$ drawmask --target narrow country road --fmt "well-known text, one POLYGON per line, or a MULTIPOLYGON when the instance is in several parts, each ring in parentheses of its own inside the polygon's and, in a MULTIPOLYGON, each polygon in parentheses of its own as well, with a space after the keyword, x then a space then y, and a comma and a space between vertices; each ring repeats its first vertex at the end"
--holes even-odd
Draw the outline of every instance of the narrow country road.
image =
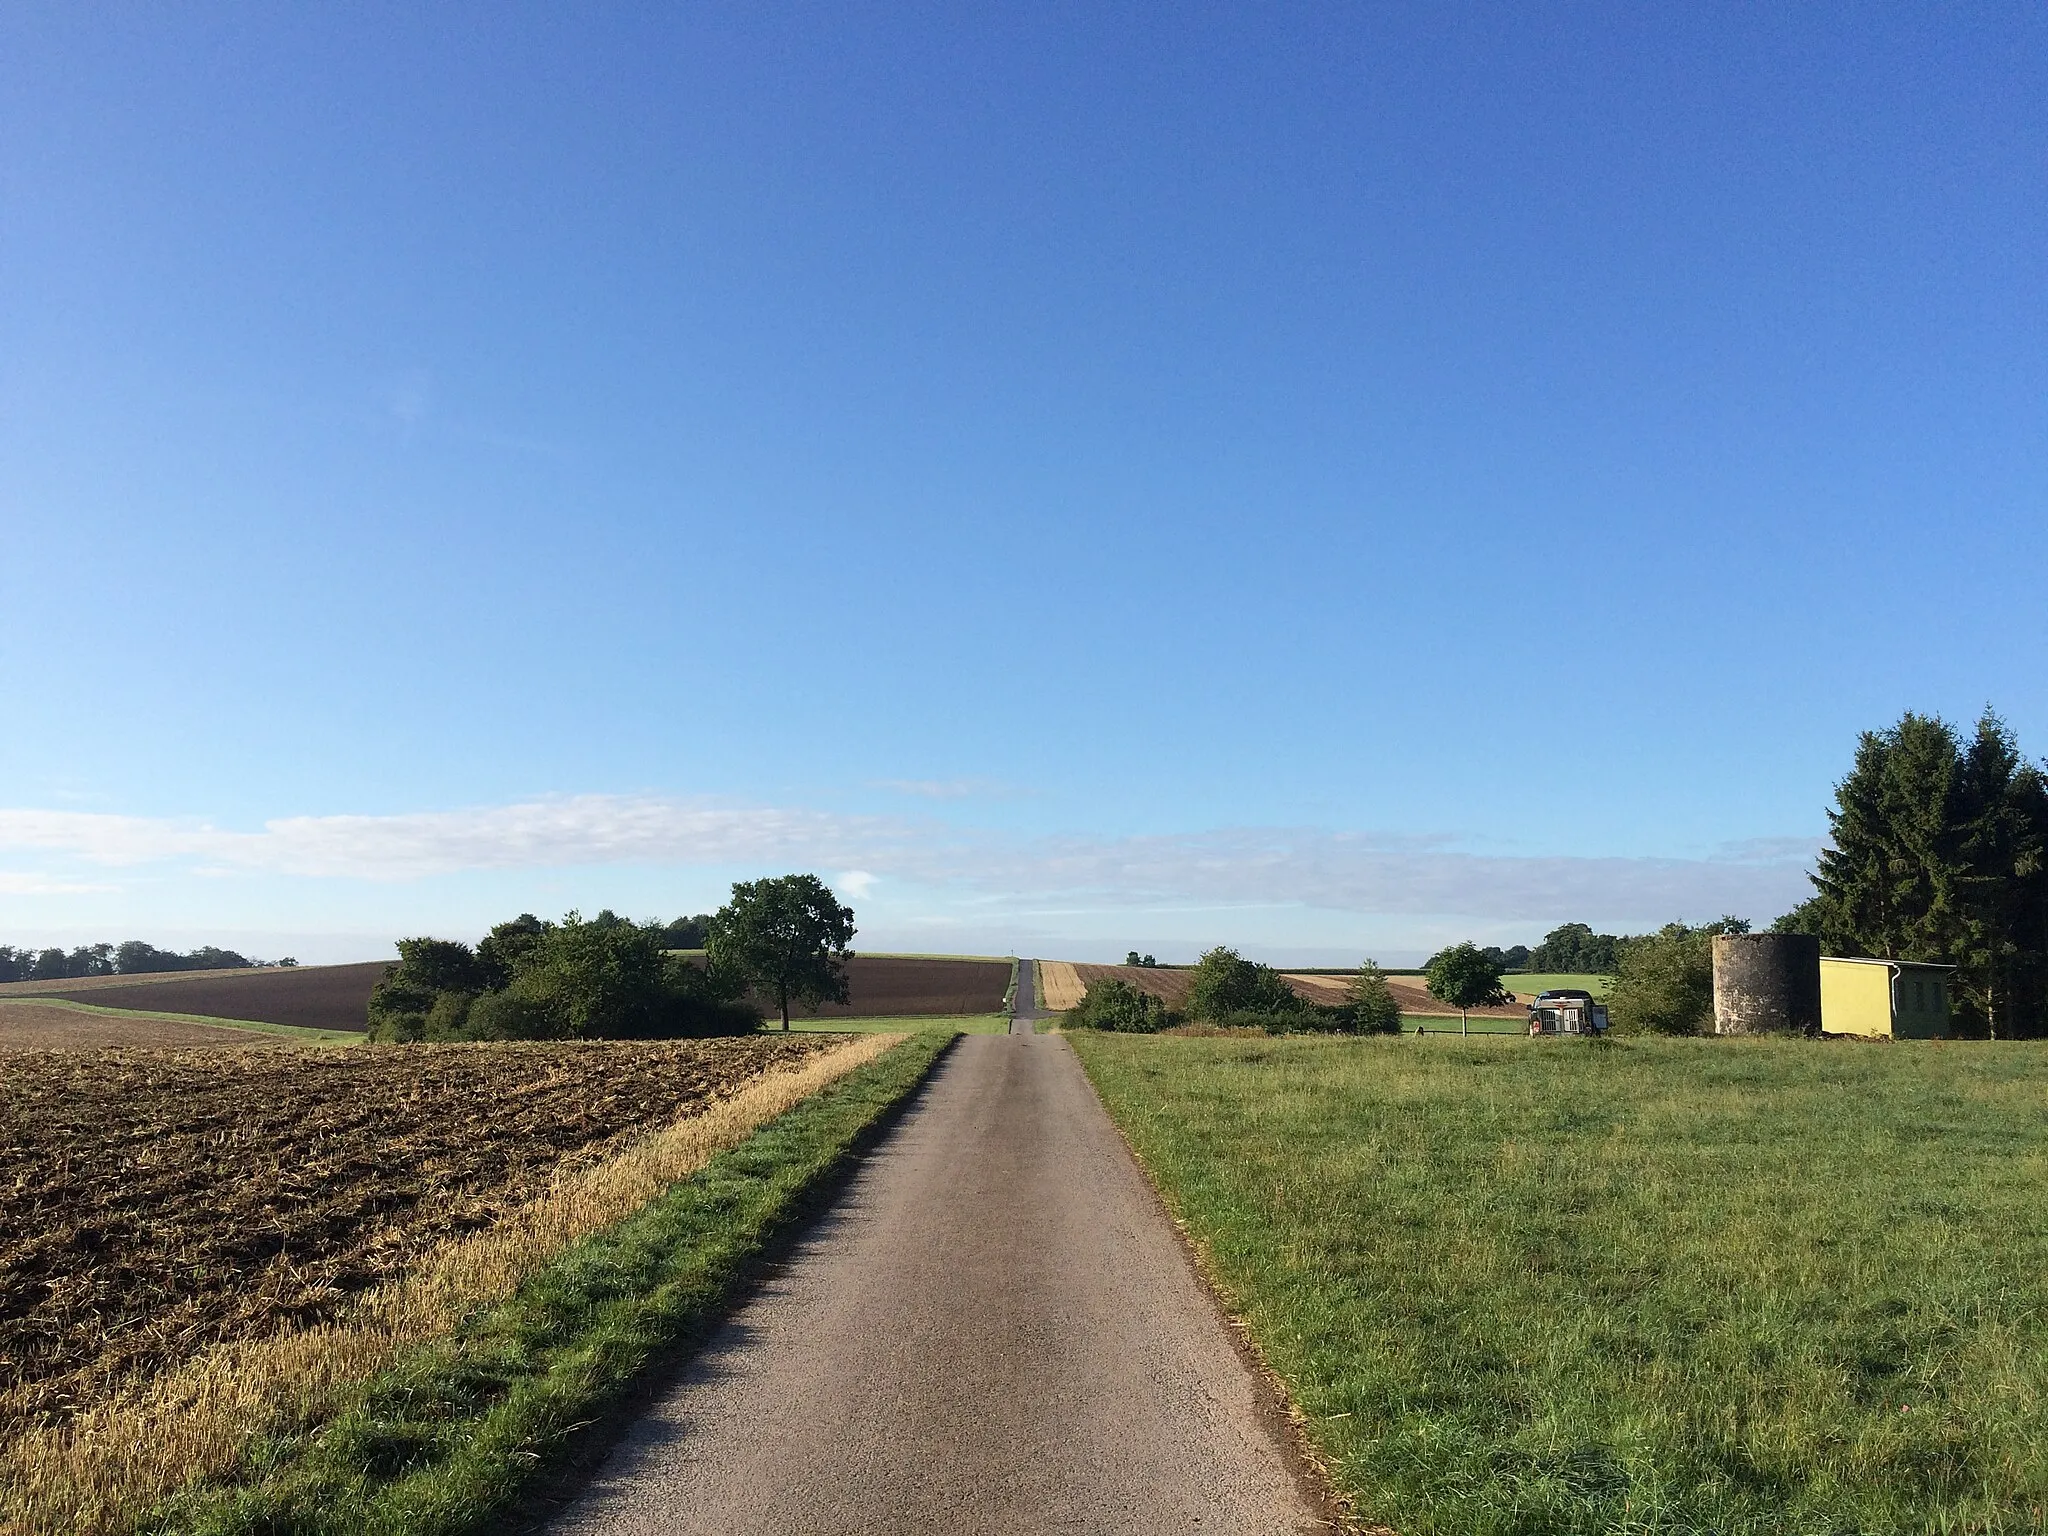
POLYGON ((1032 964, 1022 963, 1013 1033, 963 1038, 892 1132, 868 1156, 836 1204, 625 1438, 590 1487, 550 1527, 556 1536, 882 1536, 1032 1536, 1036 1533, 1295 1533, 1327 1529, 1297 1482, 1294 1450, 1064 1039, 1033 1034, 1032 964))

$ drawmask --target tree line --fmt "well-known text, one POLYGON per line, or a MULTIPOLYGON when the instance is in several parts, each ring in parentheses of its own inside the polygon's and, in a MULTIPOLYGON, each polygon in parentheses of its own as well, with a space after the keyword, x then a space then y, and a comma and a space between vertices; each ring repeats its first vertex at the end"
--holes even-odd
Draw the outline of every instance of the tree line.
POLYGON ((557 922, 526 914, 495 926, 477 945, 426 936, 398 941, 399 960, 374 987, 367 1011, 371 1039, 394 1042, 667 1037, 743 1033, 759 1027, 763 1002, 772 1002, 787 1030, 791 1006, 845 1001, 854 916, 814 874, 735 883, 731 901, 718 912, 668 923, 632 921, 607 909, 588 919, 573 911, 557 922))
MULTIPOLYGON (((132 940, 120 944, 102 943, 70 949, 0 946, 0 982, 37 981, 202 970, 251 968, 267 964, 227 949, 206 945, 184 953, 162 950, 144 942, 132 940)), ((282 967, 295 967, 299 962, 288 956, 274 963, 282 967)))

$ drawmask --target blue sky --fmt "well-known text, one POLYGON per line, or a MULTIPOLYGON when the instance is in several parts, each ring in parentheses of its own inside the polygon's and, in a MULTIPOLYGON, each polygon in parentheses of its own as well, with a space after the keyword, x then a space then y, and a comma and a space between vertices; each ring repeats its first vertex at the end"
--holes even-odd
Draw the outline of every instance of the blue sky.
POLYGON ((850 893, 871 947, 1179 957, 1219 940, 1274 959, 1413 959, 1449 938, 1530 939, 1567 918, 1626 928, 1735 910, 1764 920, 1795 901, 1856 735, 1913 707, 1967 719, 1994 702, 2035 754, 2048 749, 2048 185, 2048 15, 2037 6, 781 6, 6 9, 0 30, 0 941, 228 942, 326 960, 379 955, 398 932, 469 934, 516 910, 698 911, 737 877, 815 868, 850 893))

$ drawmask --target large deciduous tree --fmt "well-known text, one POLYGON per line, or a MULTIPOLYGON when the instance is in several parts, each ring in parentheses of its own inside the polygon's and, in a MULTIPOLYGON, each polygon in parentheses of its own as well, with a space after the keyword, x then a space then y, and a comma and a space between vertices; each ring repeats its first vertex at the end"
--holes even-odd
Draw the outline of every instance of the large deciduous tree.
POLYGON ((1532 972, 1606 975, 1614 973, 1620 941, 1614 934, 1598 934, 1587 924, 1569 921, 1550 931, 1539 945, 1526 955, 1525 968, 1532 972))
POLYGON ((707 956, 714 973, 741 979, 777 1003, 784 1031, 789 1028, 789 1009, 793 1001, 814 1007, 827 1001, 845 1003, 849 997, 845 963, 851 956, 849 945, 855 933, 853 908, 841 905, 832 891, 814 874, 796 874, 733 884, 731 901, 711 917, 706 939, 707 956))

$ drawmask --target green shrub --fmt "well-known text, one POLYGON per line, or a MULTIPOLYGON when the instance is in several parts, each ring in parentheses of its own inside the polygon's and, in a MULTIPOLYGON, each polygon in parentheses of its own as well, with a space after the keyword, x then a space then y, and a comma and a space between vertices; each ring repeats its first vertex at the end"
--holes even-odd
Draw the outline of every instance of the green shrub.
POLYGON ((1194 1019, 1219 1023, 1226 1015, 1247 1013, 1266 1014, 1299 1014, 1311 1008, 1272 967, 1243 959, 1235 950, 1220 946, 1205 953, 1192 970, 1187 1012, 1194 1019))
POLYGON ((1157 997, 1120 980, 1110 979, 1090 982, 1081 1002, 1066 1014, 1066 1027, 1134 1033, 1154 1033, 1180 1022, 1180 1016, 1157 997))
POLYGON ((479 997, 470 1009, 468 1038, 478 1040, 538 1040, 568 1038, 569 1032, 540 988, 516 983, 512 986, 479 997))
POLYGON ((1720 925, 1696 928, 1674 922, 1652 935, 1627 941, 1619 953, 1616 977, 1607 999, 1612 1027, 1617 1033, 1697 1034, 1711 1029, 1713 1002, 1711 938, 1720 925))

